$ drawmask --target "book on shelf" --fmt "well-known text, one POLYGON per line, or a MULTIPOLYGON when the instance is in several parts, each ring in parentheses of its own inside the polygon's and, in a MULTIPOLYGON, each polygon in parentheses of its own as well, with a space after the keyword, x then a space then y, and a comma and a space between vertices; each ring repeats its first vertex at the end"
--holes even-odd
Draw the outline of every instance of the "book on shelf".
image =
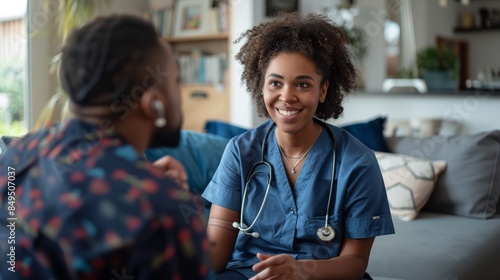
POLYGON ((173 26, 174 20, 174 16, 175 0, 149 0, 148 3, 149 10, 148 11, 149 20, 153 23, 157 31, 160 36, 168 36, 172 35, 173 26))
POLYGON ((229 30, 229 9, 227 1, 219 1, 217 6, 218 22, 219 32, 228 32, 229 30))
POLYGON ((224 84, 224 78, 228 63, 227 60, 227 54, 222 52, 214 54, 204 53, 199 50, 195 50, 190 53, 181 53, 176 56, 179 63, 180 71, 180 79, 182 84, 194 84, 218 86, 224 84))
POLYGON ((150 9, 149 12, 149 18, 155 27, 159 35, 164 37, 169 36, 172 34, 173 17, 173 10, 168 8, 164 8, 160 9, 150 9))

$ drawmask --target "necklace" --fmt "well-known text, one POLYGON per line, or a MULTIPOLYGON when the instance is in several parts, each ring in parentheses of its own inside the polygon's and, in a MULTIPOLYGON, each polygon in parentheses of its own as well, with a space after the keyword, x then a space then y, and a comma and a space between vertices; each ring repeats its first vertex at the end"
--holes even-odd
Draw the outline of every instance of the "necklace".
POLYGON ((319 137, 321 133, 321 128, 320 126, 319 131, 317 137, 313 143, 303 155, 301 156, 294 157, 290 156, 286 156, 283 151, 280 145, 278 145, 278 147, 285 160, 291 168, 290 172, 293 174, 297 173, 296 172, 295 168, 305 157, 307 155, 314 145, 319 137), (298 158, 298 160, 293 166, 288 159, 289 158, 298 158))

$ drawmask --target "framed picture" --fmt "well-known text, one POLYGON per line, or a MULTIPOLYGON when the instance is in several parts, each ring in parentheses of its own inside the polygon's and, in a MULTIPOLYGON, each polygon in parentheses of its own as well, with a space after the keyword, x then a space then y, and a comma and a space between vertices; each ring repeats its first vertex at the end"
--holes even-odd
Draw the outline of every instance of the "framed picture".
POLYGON ((283 11, 288 12, 294 12, 298 11, 299 7, 298 6, 298 0, 266 0, 266 17, 272 17, 276 15, 278 13, 283 11))
POLYGON ((209 33, 209 23, 210 1, 204 0, 180 0, 176 2, 175 15, 175 21, 174 36, 180 37, 201 35, 209 33))

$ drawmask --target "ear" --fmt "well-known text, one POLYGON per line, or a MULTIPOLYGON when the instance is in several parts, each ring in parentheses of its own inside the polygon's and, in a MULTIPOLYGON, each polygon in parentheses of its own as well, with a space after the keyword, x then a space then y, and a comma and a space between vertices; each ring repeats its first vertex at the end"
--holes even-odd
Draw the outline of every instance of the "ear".
POLYGON ((160 100, 163 104, 165 102, 160 93, 158 89, 154 88, 153 88, 144 92, 142 97, 140 101, 140 106, 143 113, 145 117, 149 119, 154 120, 158 118, 159 114, 153 105, 156 100, 160 100))
POLYGON ((323 83, 322 84, 320 88, 320 93, 319 100, 322 104, 325 101, 329 85, 329 81, 328 80, 323 83))

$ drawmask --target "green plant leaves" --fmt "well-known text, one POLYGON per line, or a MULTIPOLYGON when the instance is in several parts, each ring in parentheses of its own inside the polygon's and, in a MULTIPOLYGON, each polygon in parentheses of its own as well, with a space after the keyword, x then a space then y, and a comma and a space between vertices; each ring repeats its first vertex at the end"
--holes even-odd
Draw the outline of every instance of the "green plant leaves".
POLYGON ((457 78, 459 73, 460 65, 459 61, 455 54, 451 50, 444 48, 431 47, 427 47, 417 53, 417 57, 416 60, 419 73, 422 73, 429 70, 444 71, 451 71, 453 78, 457 78))

